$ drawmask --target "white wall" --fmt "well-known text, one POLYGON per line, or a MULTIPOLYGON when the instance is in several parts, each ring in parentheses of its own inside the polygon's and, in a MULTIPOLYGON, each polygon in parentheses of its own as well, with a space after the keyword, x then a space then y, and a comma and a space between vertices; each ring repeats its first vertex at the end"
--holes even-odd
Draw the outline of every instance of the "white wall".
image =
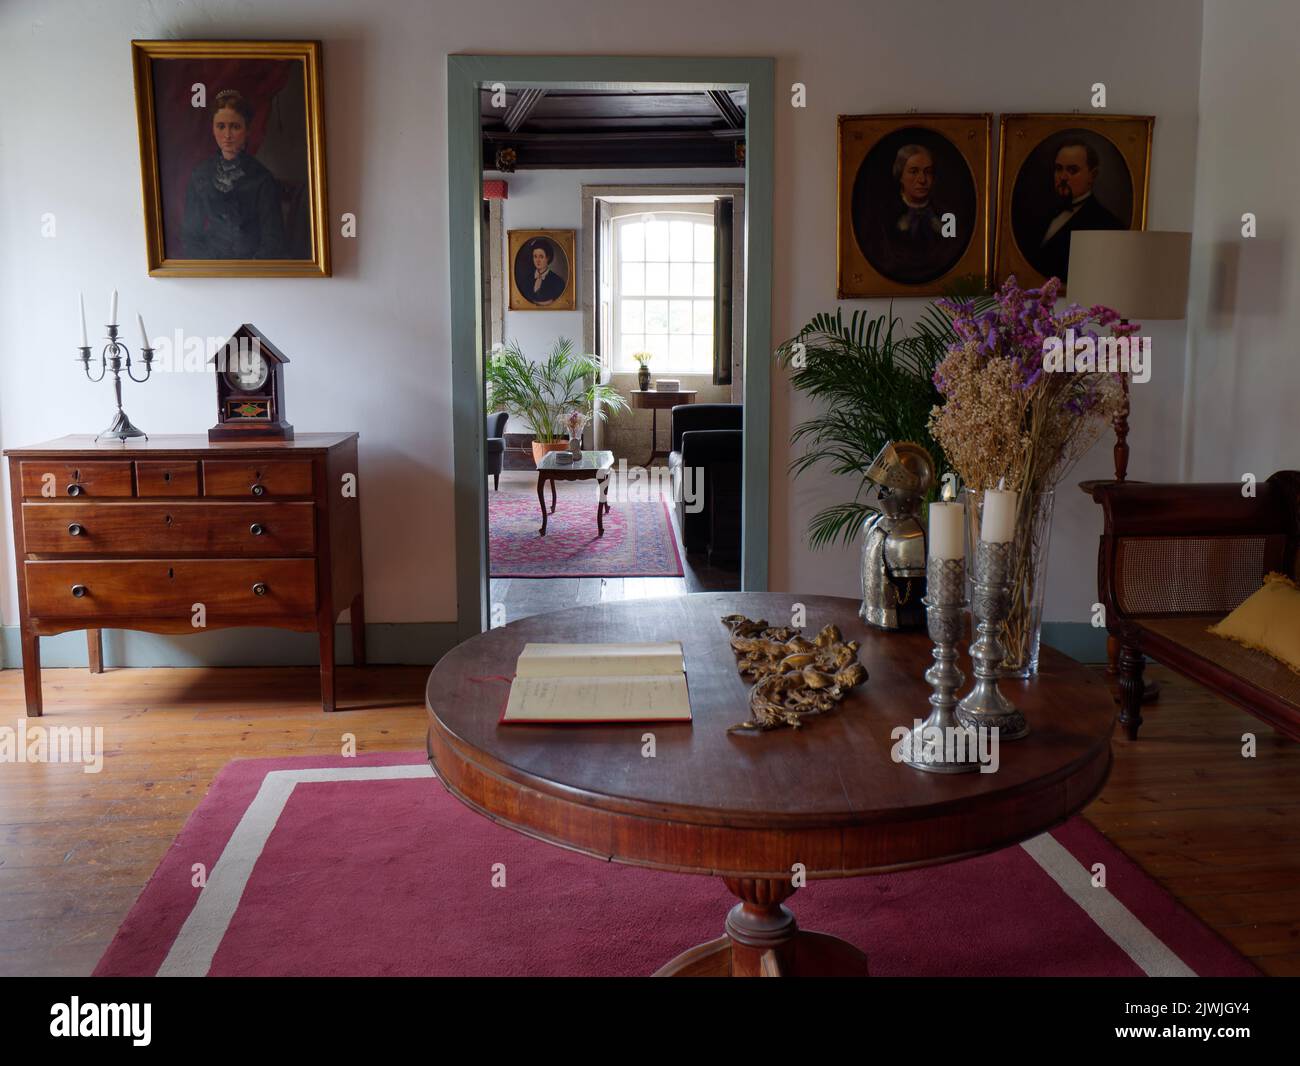
POLYGON ((1262 478, 1281 468, 1300 469, 1300 436, 1297 432, 1300 392, 1300 257, 1297 252, 1300 223, 1294 176, 1300 166, 1300 135, 1296 134, 1294 92, 1280 92, 1300 50, 1300 7, 1286 0, 1262 0, 1249 6, 1247 19, 1240 5, 1211 0, 1206 4, 1200 88, 1202 111, 1198 151, 1187 374, 1189 429, 1185 448, 1186 476, 1192 480, 1237 480, 1247 472, 1262 478), (1257 216, 1257 237, 1243 239, 1242 217, 1247 211, 1257 216))
MULTIPOLYGON (((1185 228, 1191 221, 1200 48, 1200 0, 1100 0, 1078 9, 1019 0, 980 3, 728 0, 702 8, 692 0, 592 5, 588 0, 446 4, 396 0, 279 0, 272 6, 233 0, 127 2, 11 0, 0 9, 0 84, 6 104, 0 111, 0 321, 7 343, 0 365, 0 440, 7 446, 101 428, 111 413, 109 386, 86 384, 74 362, 73 309, 78 288, 86 291, 93 323, 111 286, 121 289, 124 318, 143 308, 154 332, 226 333, 243 320, 257 324, 294 360, 288 375, 289 416, 299 430, 360 430, 368 614, 374 621, 449 620, 455 615, 450 409, 444 54, 453 52, 768 55, 777 57, 774 337, 788 337, 815 312, 834 305, 836 114, 944 110, 1028 111, 1087 110, 1090 85, 1105 81, 1112 112, 1157 114, 1149 223, 1158 228, 1185 228), (331 213, 356 212, 360 235, 334 241, 334 279, 153 279, 146 277, 129 41, 133 38, 322 38, 331 213), (789 107, 789 85, 807 85, 808 107, 789 107), (39 236, 43 212, 57 215, 58 238, 39 236)), ((802 540, 808 514, 853 486, 787 480, 788 432, 805 411, 779 373, 773 382, 771 583, 773 588, 842 593, 857 564, 850 553, 809 551, 802 540)), ((1067 488, 1056 527, 1048 617, 1082 620, 1095 595, 1093 559, 1100 522, 1091 502, 1067 488)), ((153 432, 204 432, 213 419, 212 382, 206 377, 180 375, 126 388, 127 411, 153 432)), ((1134 477, 1172 476, 1171 442, 1178 439, 1182 384, 1171 359, 1167 382, 1138 392, 1134 414, 1134 477)), ((5 533, 2 610, 14 616, 11 540, 5 533)), ((1169 326, 1156 343, 1182 355, 1182 328, 1169 326)), ((1100 454, 1080 475, 1107 469, 1100 454)))

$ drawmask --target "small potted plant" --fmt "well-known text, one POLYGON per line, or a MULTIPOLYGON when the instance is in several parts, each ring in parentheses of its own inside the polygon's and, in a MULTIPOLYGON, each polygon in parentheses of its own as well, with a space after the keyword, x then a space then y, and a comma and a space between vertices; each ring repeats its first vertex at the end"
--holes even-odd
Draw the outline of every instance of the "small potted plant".
POLYGON ((648 364, 652 357, 652 353, 648 351, 633 353, 633 357, 639 365, 638 376, 638 386, 641 391, 647 391, 651 383, 651 376, 648 364))
POLYGON ((485 370, 489 409, 505 410, 525 422, 534 435, 532 449, 535 462, 540 462, 547 452, 569 447, 563 434, 566 413, 576 409, 586 417, 604 418, 607 410, 621 411, 629 408, 626 399, 611 386, 600 382, 601 366, 596 356, 576 353, 571 339, 560 338, 546 358, 538 362, 530 361, 515 341, 493 352, 485 370))

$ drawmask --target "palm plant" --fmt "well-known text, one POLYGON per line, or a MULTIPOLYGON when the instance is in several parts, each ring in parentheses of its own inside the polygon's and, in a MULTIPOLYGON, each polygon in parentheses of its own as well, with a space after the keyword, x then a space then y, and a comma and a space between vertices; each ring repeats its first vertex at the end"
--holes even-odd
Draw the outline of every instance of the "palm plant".
POLYGON ((488 405, 493 409, 504 410, 525 422, 538 443, 551 443, 561 439, 566 413, 575 408, 591 412, 592 418, 603 419, 607 409, 617 411, 629 408, 626 399, 610 385, 600 383, 601 365, 595 356, 575 353, 572 340, 559 338, 548 356, 541 363, 530 360, 515 341, 494 352, 488 361, 485 373, 488 405))
POLYGON ((932 304, 908 334, 900 335, 901 320, 890 314, 873 317, 865 310, 856 310, 846 325, 841 310, 817 315, 794 337, 777 348, 778 362, 792 370, 791 384, 824 407, 820 414, 797 425, 790 441, 804 443, 804 452, 789 464, 795 477, 823 462, 833 474, 857 476, 858 486, 853 499, 821 509, 808 521, 809 541, 814 548, 854 541, 864 519, 877 509, 863 498, 871 485, 864 475, 876 453, 889 441, 912 441, 925 447, 936 460, 936 484, 949 467, 929 428, 930 410, 942 400, 933 382, 933 373, 955 339, 947 314, 932 304))

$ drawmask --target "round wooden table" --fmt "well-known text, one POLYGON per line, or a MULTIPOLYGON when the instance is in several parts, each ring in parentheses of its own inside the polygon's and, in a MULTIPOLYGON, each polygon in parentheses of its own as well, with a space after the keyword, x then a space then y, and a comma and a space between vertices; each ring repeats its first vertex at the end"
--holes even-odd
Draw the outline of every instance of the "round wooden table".
MULTIPOLYGON (((659 970, 660 975, 867 974, 866 954, 837 937, 800 930, 785 903, 802 879, 860 876, 950 862, 1019 843, 1064 821, 1094 799, 1109 775, 1115 705, 1102 679, 1064 655, 1044 647, 1038 678, 1002 684, 1030 721, 1030 736, 1001 746, 997 773, 925 774, 892 759, 894 731, 928 715, 930 642, 923 632, 885 633, 861 623, 856 599, 730 592, 602 604, 527 618, 462 642, 436 665, 427 685, 429 761, 446 790, 480 813, 525 834, 609 861, 721 878, 739 901, 725 918, 725 935, 685 952, 659 970), (683 645, 693 722, 586 725, 499 725, 508 686, 491 676, 511 673, 525 642, 680 641, 683 645), (794 603, 804 604, 808 637, 830 621, 861 644, 860 657, 871 676, 830 714, 810 719, 802 729, 734 735, 726 727, 748 719, 748 685, 740 678, 721 617, 732 612, 788 625, 794 603), (647 732, 655 736, 655 757, 643 757, 647 732)), ((959 666, 970 680, 969 660, 959 666)))

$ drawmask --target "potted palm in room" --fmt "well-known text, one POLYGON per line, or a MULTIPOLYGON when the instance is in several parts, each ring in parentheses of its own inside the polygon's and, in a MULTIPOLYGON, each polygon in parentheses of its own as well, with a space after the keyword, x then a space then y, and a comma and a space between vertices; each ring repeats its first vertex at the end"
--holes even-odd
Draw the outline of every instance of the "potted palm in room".
POLYGON ((891 314, 874 316, 859 308, 846 323, 841 311, 818 314, 794 337, 782 344, 777 352, 778 362, 791 371, 791 385, 818 404, 818 412, 795 427, 791 442, 804 445, 804 451, 790 463, 796 477, 819 465, 835 475, 849 475, 856 490, 852 498, 831 504, 811 516, 808 526, 809 543, 815 548, 851 543, 858 535, 865 520, 876 513, 876 504, 866 497, 871 484, 866 475, 874 457, 888 441, 912 441, 924 447, 935 461, 939 478, 949 469, 944 453, 935 440, 930 427, 931 410, 943 400, 932 377, 954 336, 945 317, 932 306, 910 331, 900 330, 901 322, 891 314))
POLYGON ((620 411, 628 409, 627 400, 611 386, 600 382, 601 368, 599 360, 593 355, 576 353, 571 339, 558 338, 547 358, 540 361, 531 361, 515 341, 493 352, 486 366, 487 401, 491 409, 505 411, 524 422, 533 434, 532 450, 535 464, 548 452, 565 448, 568 443, 563 431, 565 416, 574 409, 587 412, 593 420, 604 419, 607 410, 620 411))

